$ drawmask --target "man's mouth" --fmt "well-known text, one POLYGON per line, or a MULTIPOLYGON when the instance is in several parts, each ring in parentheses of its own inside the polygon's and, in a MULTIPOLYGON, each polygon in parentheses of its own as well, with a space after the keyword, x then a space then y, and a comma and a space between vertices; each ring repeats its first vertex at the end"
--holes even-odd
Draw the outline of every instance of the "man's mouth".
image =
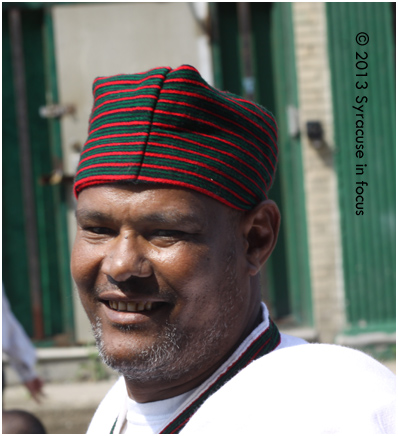
POLYGON ((120 301, 110 300, 105 303, 110 307, 110 308, 117 311, 126 312, 137 312, 150 311, 165 303, 160 302, 142 301, 136 302, 120 301))

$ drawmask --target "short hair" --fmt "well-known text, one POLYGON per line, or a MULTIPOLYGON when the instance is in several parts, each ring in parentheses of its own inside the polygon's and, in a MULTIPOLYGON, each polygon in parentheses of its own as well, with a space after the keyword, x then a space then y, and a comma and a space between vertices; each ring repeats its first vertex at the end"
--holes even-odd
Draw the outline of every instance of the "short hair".
POLYGON ((2 434, 45 434, 47 433, 42 423, 37 417, 30 413, 26 411, 16 409, 4 411, 2 413, 2 434))

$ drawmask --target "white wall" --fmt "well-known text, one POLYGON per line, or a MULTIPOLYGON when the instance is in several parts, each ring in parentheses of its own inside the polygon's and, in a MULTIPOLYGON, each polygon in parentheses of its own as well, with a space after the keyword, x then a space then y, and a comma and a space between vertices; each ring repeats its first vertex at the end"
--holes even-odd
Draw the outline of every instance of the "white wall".
MULTIPOLYGON (((119 74, 137 73, 159 66, 177 67, 182 64, 190 64, 196 67, 208 82, 212 83, 211 53, 208 38, 196 20, 194 14, 205 20, 208 13, 207 3, 101 3, 83 4, 71 3, 53 8, 53 13, 59 97, 61 104, 73 104, 76 108, 76 115, 64 117, 61 122, 64 163, 64 172, 73 176, 80 156, 75 147, 82 147, 86 139, 89 118, 92 102, 91 86, 95 77, 119 74)), ((78 341, 83 342, 92 339, 90 327, 76 294, 74 298, 76 332, 78 341)), ((74 200, 70 192, 69 235, 72 246, 75 231, 74 216, 74 200)))

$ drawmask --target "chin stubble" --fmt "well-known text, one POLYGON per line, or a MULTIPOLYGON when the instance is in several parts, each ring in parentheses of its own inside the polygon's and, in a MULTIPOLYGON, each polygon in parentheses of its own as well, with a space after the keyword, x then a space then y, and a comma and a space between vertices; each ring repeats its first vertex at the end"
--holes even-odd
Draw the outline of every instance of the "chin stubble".
MULTIPOLYGON (((164 328, 152 345, 138 352, 132 348, 130 355, 127 350, 127 355, 125 359, 116 359, 111 353, 107 352, 102 336, 102 328, 100 319, 98 319, 93 329, 96 342, 99 353, 104 363, 129 380, 143 383, 151 381, 169 381, 178 379, 188 372, 194 371, 202 365, 203 361, 209 358, 209 353, 205 350, 214 349, 211 345, 214 343, 219 343, 221 332, 213 328, 207 332, 206 341, 198 340, 196 336, 183 332, 175 326, 166 323, 164 328)), ((123 328, 117 326, 117 328, 127 334, 135 329, 129 326, 123 328)), ((126 340, 133 340, 126 336, 126 340)))

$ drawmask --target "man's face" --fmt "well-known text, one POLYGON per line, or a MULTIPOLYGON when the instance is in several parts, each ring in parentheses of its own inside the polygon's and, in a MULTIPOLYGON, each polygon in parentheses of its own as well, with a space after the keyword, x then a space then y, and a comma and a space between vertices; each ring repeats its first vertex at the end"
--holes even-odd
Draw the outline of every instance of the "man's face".
POLYGON ((79 195, 77 211, 77 234, 72 255, 72 274, 77 285, 82 303, 92 324, 99 347, 106 362, 129 379, 141 382, 178 379, 185 375, 193 378, 222 362, 245 335, 253 320, 255 301, 250 291, 248 270, 245 258, 245 242, 240 230, 240 219, 233 218, 229 208, 210 198, 190 190, 141 186, 118 187, 114 185, 87 188, 79 195))

